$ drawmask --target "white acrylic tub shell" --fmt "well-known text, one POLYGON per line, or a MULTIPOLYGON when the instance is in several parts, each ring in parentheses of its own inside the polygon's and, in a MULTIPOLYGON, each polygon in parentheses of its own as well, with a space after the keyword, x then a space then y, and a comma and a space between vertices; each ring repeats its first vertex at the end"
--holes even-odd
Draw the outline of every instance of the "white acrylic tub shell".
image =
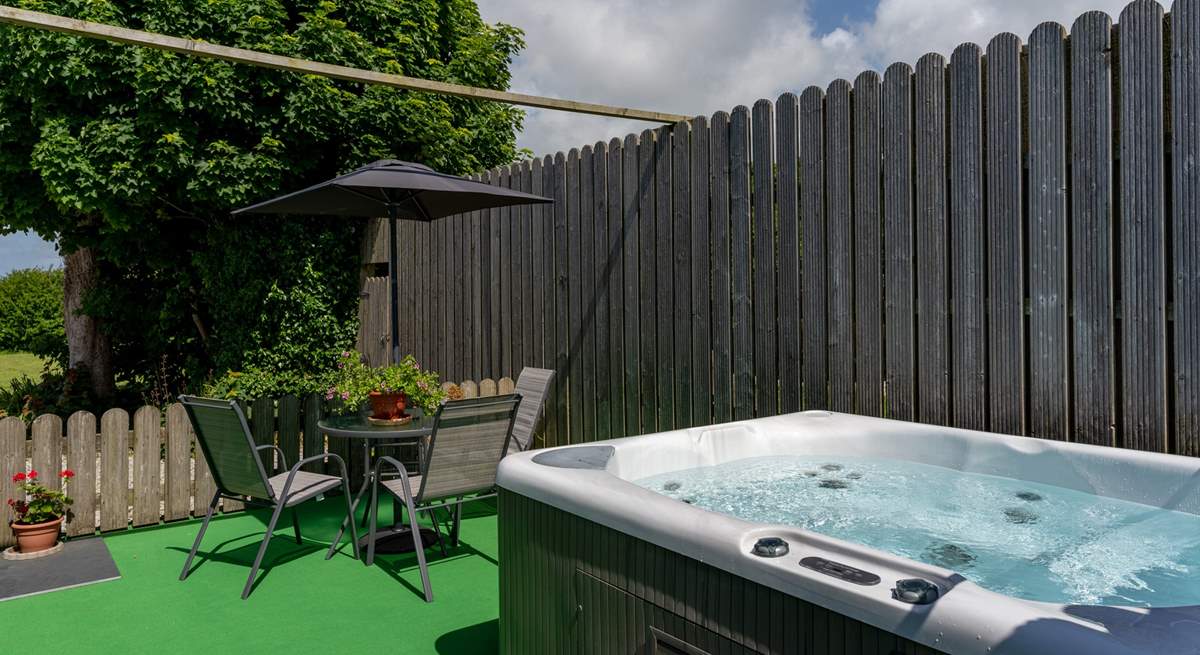
POLYGON ((1052 604, 1019 599, 989 591, 950 571, 798 528, 750 522, 691 506, 638 486, 631 481, 667 472, 766 455, 842 455, 892 458, 1055 485, 1172 510, 1200 514, 1200 459, 980 432, 818 411, 814 411, 552 449, 611 446, 613 450, 603 469, 561 468, 533 462, 545 450, 504 457, 497 478, 501 487, 937 649, 951 653, 1092 654, 1099 655, 1141 653, 1169 654, 1200 653, 1200 607, 1138 608, 1052 604), (800 557, 820 556, 879 574, 881 584, 862 587, 800 566, 800 557), (917 606, 892 599, 892 582, 906 578, 923 578, 937 584, 943 594, 935 603, 917 606), (754 543, 761 536, 779 536, 790 542, 790 554, 774 560, 749 554, 754 543))

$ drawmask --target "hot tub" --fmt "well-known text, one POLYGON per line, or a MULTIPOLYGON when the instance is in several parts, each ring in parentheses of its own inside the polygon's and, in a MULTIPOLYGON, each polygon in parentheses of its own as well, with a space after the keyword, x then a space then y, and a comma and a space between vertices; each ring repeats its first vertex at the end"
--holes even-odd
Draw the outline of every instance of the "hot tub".
POLYGON ((538 451, 506 457, 500 467, 501 644, 505 653, 1047 653, 1200 653, 1200 460, 815 411, 538 451))

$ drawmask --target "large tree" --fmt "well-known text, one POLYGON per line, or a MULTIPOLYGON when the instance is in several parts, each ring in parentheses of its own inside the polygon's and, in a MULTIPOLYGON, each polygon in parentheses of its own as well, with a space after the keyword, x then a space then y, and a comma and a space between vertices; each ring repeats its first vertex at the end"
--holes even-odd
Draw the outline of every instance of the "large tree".
MULTIPOLYGON (((305 76, 8 26, 0 27, 0 232, 29 229, 58 242, 65 263, 66 323, 71 365, 89 369, 98 396, 112 394, 114 373, 131 377, 162 369, 188 378, 246 365, 284 369, 312 366, 314 352, 341 348, 353 338, 361 222, 333 219, 229 218, 229 209, 321 180, 373 160, 390 157, 419 161, 450 173, 467 173, 513 160, 522 113, 507 106, 305 76)), ((510 59, 523 46, 519 29, 483 23, 473 0, 206 0, 198 3, 173 0, 21 0, 19 6, 62 15, 313 60, 496 89, 508 88, 510 59)))

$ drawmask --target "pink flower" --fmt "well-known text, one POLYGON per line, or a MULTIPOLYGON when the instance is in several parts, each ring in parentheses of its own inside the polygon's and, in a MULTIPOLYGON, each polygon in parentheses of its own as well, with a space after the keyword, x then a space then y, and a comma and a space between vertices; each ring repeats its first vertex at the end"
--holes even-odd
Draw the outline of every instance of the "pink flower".
POLYGON ((349 392, 342 392, 341 397, 344 400, 348 400, 350 396, 349 392))

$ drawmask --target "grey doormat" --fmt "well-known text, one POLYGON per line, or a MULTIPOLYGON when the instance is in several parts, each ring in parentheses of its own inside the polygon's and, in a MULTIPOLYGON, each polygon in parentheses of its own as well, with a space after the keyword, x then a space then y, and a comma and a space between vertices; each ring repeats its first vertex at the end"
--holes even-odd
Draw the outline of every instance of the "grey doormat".
POLYGON ((61 553, 43 558, 19 561, 0 560, 0 601, 7 600, 105 581, 119 579, 120 574, 103 540, 94 537, 67 541, 61 553))

